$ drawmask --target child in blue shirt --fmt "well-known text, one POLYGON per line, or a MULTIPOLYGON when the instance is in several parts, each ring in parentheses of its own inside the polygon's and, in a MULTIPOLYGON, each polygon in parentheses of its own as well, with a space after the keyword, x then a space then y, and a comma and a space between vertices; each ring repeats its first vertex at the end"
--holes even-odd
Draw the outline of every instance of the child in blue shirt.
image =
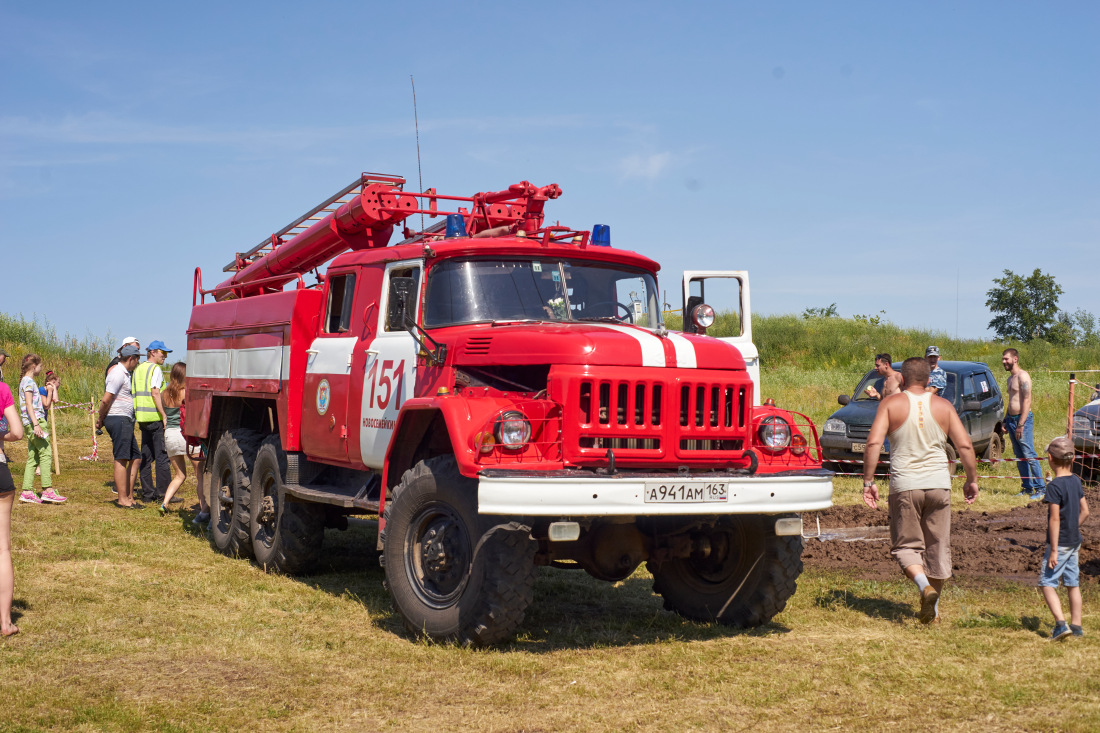
POLYGON ((1072 442, 1064 436, 1053 439, 1046 449, 1049 465, 1055 477, 1047 485, 1044 501, 1048 504, 1048 542, 1043 561, 1038 585, 1055 619, 1055 625, 1051 636, 1051 640, 1061 640, 1071 635, 1083 637, 1082 620, 1082 596, 1079 586, 1079 553, 1082 540, 1080 527, 1090 515, 1080 479, 1071 472, 1075 453, 1072 442), (1067 627, 1057 589, 1060 578, 1067 589, 1070 607, 1070 623, 1067 627))

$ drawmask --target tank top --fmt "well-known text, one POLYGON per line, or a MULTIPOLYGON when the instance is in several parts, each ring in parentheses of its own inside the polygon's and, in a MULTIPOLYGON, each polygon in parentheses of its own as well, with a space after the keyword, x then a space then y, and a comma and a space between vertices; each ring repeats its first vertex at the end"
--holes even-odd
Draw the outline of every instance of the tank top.
POLYGON ((179 429, 181 427, 180 412, 180 406, 172 407, 165 405, 164 407, 166 418, 166 428, 175 428, 179 429))
POLYGON ((931 393, 916 395, 908 391, 903 391, 909 402, 909 414, 897 430, 888 433, 891 447, 890 458, 890 493, 920 489, 950 489, 951 481, 946 454, 947 436, 934 418, 931 409, 931 393))

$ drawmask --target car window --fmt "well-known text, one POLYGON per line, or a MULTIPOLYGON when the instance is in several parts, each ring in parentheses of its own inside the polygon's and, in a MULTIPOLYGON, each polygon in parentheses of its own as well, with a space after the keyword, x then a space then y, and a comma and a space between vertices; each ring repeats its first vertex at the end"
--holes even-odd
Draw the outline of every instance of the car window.
POLYGON ((963 381, 963 389, 962 396, 964 400, 971 400, 978 399, 978 395, 975 389, 974 379, 974 375, 967 375, 963 381))
POLYGON ((948 371, 946 374, 947 380, 946 388, 942 392, 941 396, 954 404, 955 400, 957 383, 957 374, 948 371))
POLYGON ((883 389, 884 377, 879 375, 876 371, 872 370, 866 374, 857 387, 853 396, 853 400, 858 401, 875 401, 867 395, 866 390, 869 387, 874 387, 877 392, 881 395, 883 389))
POLYGON ((975 385, 979 394, 978 399, 983 400, 989 399, 995 395, 995 382, 991 374, 987 372, 983 372, 974 375, 975 381, 975 385))

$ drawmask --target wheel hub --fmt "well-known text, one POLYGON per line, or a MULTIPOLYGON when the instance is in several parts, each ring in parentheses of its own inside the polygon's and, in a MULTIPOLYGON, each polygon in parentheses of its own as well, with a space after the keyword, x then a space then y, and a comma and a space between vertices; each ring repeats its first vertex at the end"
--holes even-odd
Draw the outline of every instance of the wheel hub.
POLYGON ((434 606, 441 607, 448 605, 460 595, 465 586, 472 556, 470 544, 465 528, 461 521, 449 511, 431 510, 423 512, 418 521, 410 525, 411 534, 408 554, 410 575, 415 589, 422 599, 434 606))

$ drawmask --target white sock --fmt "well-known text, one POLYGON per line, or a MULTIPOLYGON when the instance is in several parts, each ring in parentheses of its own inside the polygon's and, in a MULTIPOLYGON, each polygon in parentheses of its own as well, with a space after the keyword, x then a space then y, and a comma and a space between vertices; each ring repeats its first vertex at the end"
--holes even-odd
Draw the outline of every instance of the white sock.
POLYGON ((935 614, 938 618, 938 607, 939 599, 938 597, 934 607, 935 614))
POLYGON ((923 592, 924 589, 930 585, 930 584, 925 574, 921 573, 916 575, 913 579, 917 585, 920 592, 923 592))

